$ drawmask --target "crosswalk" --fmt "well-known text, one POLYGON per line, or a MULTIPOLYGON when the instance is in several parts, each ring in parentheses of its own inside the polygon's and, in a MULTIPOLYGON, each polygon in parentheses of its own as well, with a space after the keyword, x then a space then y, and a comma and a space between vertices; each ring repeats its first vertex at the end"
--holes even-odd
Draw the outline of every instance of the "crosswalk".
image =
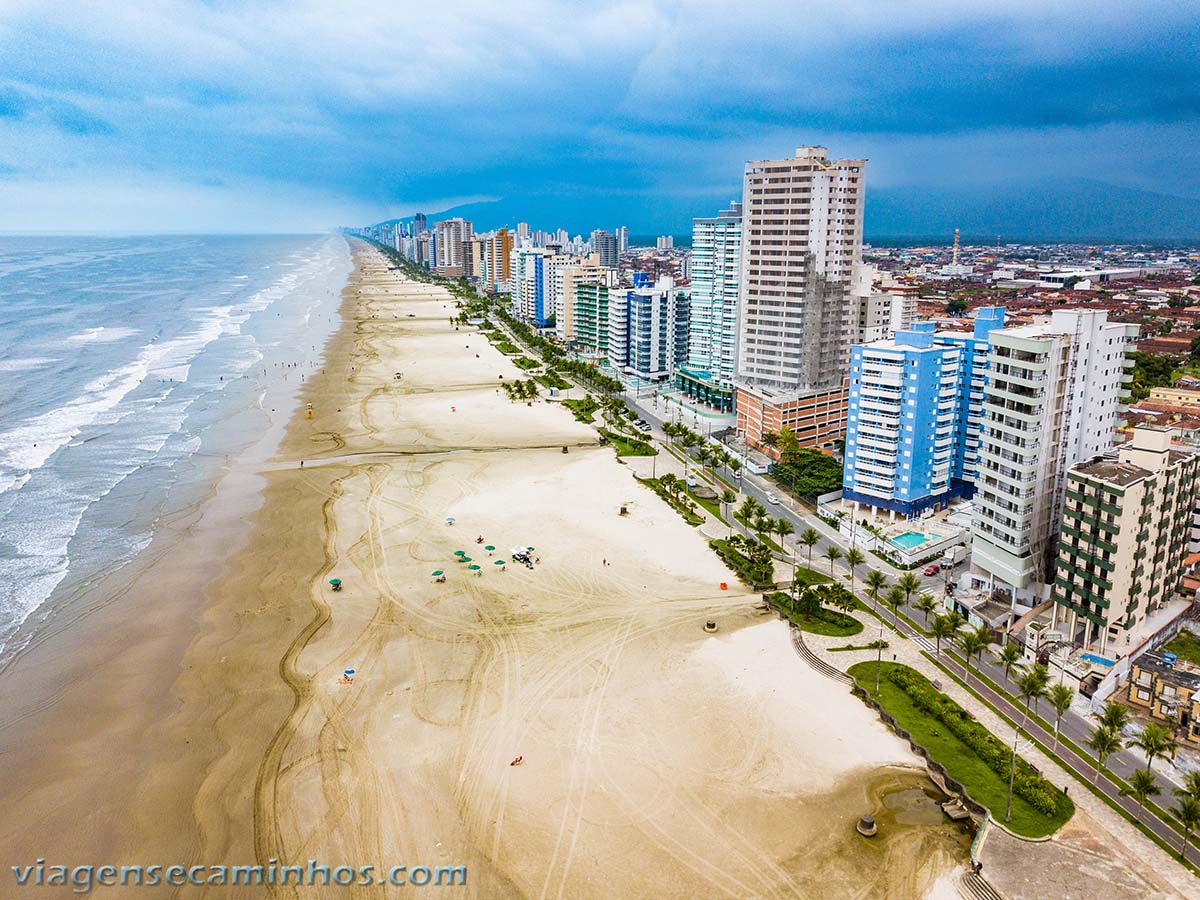
POLYGON ((933 641, 923 635, 917 634, 912 635, 912 640, 920 647, 928 653, 934 653, 936 649, 933 641))

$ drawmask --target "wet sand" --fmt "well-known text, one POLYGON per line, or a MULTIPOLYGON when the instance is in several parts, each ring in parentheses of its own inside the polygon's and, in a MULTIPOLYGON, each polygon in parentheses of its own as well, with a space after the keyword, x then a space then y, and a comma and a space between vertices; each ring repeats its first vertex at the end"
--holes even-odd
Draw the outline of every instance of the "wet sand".
MULTIPOLYGON (((326 349, 325 372, 304 388, 315 415, 293 419, 243 544, 235 525, 257 501, 222 490, 172 550, 142 575, 138 604, 102 606, 103 631, 41 663, 78 667, 56 699, 31 701, 2 758, 29 756, 20 785, 5 781, 4 863, 53 854, 71 861, 248 863, 318 859, 331 865, 467 865, 469 886, 445 894, 478 897, 916 897, 933 890, 965 856, 966 840, 956 829, 887 810, 884 796, 928 786, 915 757, 842 687, 821 678, 793 654, 783 624, 764 619, 697 532, 635 481, 593 431, 550 402, 511 404, 496 385, 524 375, 470 328, 452 328, 453 305, 444 291, 390 274, 376 253, 357 244, 355 273, 343 296, 343 328, 326 349), (535 546, 536 568, 493 565, 517 544, 535 546), (863 812, 875 812, 885 828, 873 842, 856 836, 853 823, 863 812), (476 559, 479 575, 453 561, 456 548, 476 559), (215 582, 203 577, 216 559, 228 560, 215 582), (720 623, 717 636, 701 631, 706 618, 720 623), (497 548, 491 555, 473 540, 479 534, 497 548), (356 669, 353 685, 339 683, 346 668, 356 669)), ((383 889, 280 891, 277 896, 392 896, 383 889)))

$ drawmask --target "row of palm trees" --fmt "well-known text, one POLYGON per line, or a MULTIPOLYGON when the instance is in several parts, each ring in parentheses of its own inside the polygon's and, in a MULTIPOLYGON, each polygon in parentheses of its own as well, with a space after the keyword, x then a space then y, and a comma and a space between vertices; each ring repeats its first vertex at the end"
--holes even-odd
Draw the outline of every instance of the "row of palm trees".
POLYGON ((528 380, 519 380, 507 381, 503 383, 502 387, 509 399, 513 401, 536 399, 539 395, 539 388, 535 380, 530 379, 528 380))
MULTIPOLYGON (((1121 791, 1123 795, 1132 796, 1142 809, 1151 798, 1160 794, 1161 790, 1151 768, 1154 759, 1174 756, 1178 745, 1172 733, 1163 725, 1152 721, 1143 726, 1140 733, 1126 743, 1122 737, 1124 729, 1131 721, 1130 710, 1124 705, 1114 701, 1106 704, 1100 723, 1086 743, 1097 756, 1096 781, 1107 758, 1122 749, 1136 747, 1146 755, 1146 768, 1134 771, 1121 791)), ((1200 829, 1200 771, 1191 771, 1186 775, 1183 787, 1174 790, 1178 802, 1171 812, 1180 823, 1184 837, 1180 852, 1185 861, 1191 835, 1200 829)))
POLYGON ((723 468, 736 476, 742 469, 741 461, 723 448, 715 446, 702 435, 682 424, 667 422, 662 427, 665 434, 690 455, 694 455, 695 459, 703 466, 711 466, 715 468, 723 468))

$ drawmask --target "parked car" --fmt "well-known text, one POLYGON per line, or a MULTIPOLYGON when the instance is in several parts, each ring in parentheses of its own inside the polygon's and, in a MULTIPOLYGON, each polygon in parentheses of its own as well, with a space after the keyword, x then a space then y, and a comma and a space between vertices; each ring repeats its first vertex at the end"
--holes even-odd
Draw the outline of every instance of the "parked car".
POLYGON ((773 493, 767 493, 767 502, 774 505, 778 505, 780 501, 778 496, 773 493))
POLYGON ((941 571, 941 567, 937 564, 931 564, 924 569, 923 574, 926 576, 930 576, 937 575, 941 571))

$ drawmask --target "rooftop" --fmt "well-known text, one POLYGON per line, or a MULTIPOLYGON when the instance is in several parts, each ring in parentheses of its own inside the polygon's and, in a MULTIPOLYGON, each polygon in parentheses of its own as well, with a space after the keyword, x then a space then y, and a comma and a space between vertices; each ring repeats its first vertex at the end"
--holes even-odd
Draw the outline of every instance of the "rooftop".
POLYGON ((1119 487, 1124 487, 1153 475, 1150 471, 1138 466, 1109 459, 1100 459, 1091 462, 1076 466, 1072 469, 1070 473, 1099 479, 1119 487))
POLYGON ((1200 689, 1200 668, 1178 659, 1173 665, 1167 665, 1160 653, 1148 652, 1134 660, 1134 664, 1140 668, 1157 674, 1170 683, 1186 687, 1192 690, 1200 689))

